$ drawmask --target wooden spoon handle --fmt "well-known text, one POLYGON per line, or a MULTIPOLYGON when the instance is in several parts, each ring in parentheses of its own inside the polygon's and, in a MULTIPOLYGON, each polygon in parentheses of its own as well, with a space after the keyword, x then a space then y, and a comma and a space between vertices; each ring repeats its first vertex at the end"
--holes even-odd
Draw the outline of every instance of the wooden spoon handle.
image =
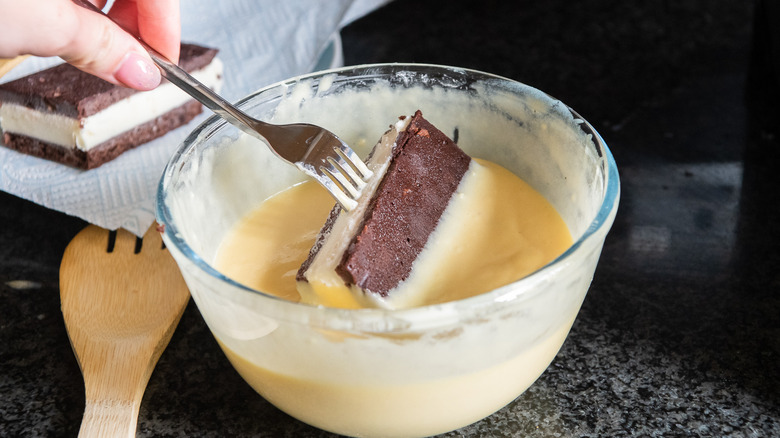
POLYGON ((140 400, 123 402, 112 400, 108 400, 88 399, 80 428, 79 436, 81 438, 116 437, 135 437, 140 404, 140 400))
MULTIPOLYGON (((86 405, 79 434, 80 438, 115 437, 135 437, 139 411, 145 389, 154 368, 173 331, 161 340, 149 339, 139 336, 122 337, 121 327, 117 327, 117 331, 112 334, 116 337, 109 340, 93 339, 79 360, 84 380, 86 405), (90 357, 89 362, 82 361, 82 357, 90 357)), ((80 333, 78 329, 74 329, 73 333, 78 339, 80 333)))

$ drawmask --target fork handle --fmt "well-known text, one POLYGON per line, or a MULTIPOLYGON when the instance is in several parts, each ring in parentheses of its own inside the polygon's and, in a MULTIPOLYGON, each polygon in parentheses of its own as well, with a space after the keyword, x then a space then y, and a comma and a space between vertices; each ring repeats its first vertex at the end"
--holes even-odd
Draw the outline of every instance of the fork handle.
POLYGON ((163 77, 210 109, 219 116, 256 138, 258 134, 252 126, 260 122, 252 118, 230 103, 175 64, 170 61, 142 41, 140 41, 149 53, 152 59, 160 69, 163 77))
MULTIPOLYGON (((166 58, 139 38, 136 39, 147 51, 160 70, 163 77, 223 118, 243 131, 255 137, 259 135, 253 126, 264 123, 252 118, 196 79, 176 64, 166 58)), ((124 29, 122 26, 101 10, 87 0, 71 0, 75 3, 89 10, 102 15, 124 29)))

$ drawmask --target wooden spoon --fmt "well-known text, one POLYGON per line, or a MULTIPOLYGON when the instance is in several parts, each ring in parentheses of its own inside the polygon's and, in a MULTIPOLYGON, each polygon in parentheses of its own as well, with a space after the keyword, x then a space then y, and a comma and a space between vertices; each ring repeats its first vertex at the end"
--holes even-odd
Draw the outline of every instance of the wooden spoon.
POLYGON ((79 437, 135 437, 139 409, 144 391, 155 365, 169 341, 189 299, 189 292, 172 257, 164 247, 160 235, 152 225, 142 240, 121 228, 115 234, 115 241, 111 242, 114 233, 91 224, 79 233, 66 248, 60 268, 61 307, 69 338, 84 378, 86 394, 86 406, 79 433, 79 437))

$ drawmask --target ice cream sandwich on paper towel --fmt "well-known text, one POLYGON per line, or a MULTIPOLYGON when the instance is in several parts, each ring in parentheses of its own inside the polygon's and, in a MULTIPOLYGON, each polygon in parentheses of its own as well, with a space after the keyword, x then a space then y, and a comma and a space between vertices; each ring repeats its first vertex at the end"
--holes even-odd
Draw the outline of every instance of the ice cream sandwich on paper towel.
MULTIPOLYGON (((2 145, 20 152, 83 169, 92 169, 112 160, 128 150, 157 138, 174 129, 187 123, 203 110, 201 104, 166 80, 154 90, 142 92, 109 83, 66 64, 62 64, 0 85, 0 128, 2 132, 2 145)), ((179 65, 211 89, 219 90, 222 82, 222 64, 216 56, 217 49, 188 44, 182 44, 179 65)))

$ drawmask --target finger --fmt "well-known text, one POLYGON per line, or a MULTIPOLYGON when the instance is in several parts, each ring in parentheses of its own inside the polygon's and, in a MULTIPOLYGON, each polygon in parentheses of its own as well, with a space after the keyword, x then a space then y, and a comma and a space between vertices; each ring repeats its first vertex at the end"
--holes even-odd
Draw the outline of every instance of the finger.
POLYGON ((40 56, 59 56, 80 69, 116 84, 120 84, 141 90, 156 88, 160 81, 160 73, 138 41, 107 18, 68 0, 38 0, 34 9, 23 2, 8 0, 0 0, 3 12, 3 30, 0 34, 0 47, 4 48, 0 56, 15 56, 21 54, 30 54, 40 56))
POLYGON ((171 61, 177 62, 179 58, 181 26, 180 17, 179 0, 116 0, 108 14, 125 29, 138 36, 145 42, 171 61))
POLYGON ((138 16, 139 20, 139 35, 146 41, 171 61, 178 62, 181 43, 181 24, 179 0, 139 0, 138 16))
POLYGON ((67 61, 77 67, 111 82, 142 90, 149 90, 159 85, 161 78, 160 73, 147 53, 136 39, 102 14, 80 7, 76 6, 74 10, 79 26, 70 42, 60 56, 67 61))
POLYGON ((118 24, 124 29, 135 36, 139 36, 138 27, 138 12, 137 5, 135 0, 116 0, 107 14, 118 24))

